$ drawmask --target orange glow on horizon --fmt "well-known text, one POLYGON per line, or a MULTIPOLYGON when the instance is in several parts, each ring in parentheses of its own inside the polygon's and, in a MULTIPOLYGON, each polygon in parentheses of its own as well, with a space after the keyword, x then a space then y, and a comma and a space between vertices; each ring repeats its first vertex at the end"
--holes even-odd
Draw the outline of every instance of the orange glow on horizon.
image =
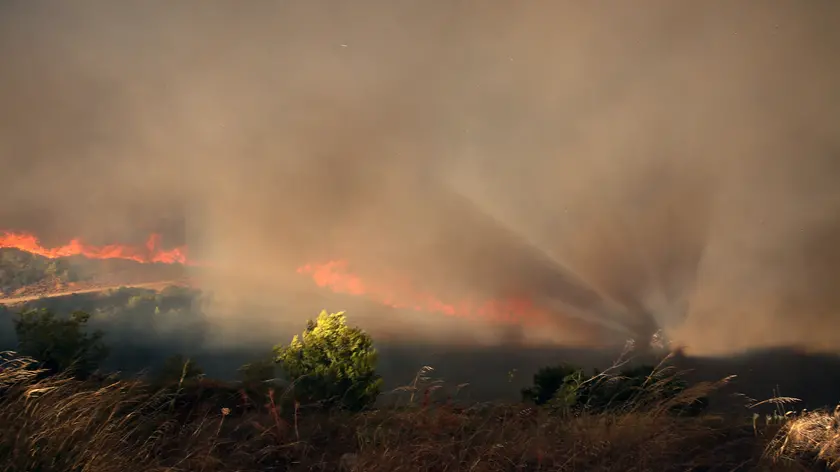
MULTIPOLYGON (((527 297, 509 297, 494 299, 465 299, 457 301, 444 300, 433 294, 417 288, 405 278, 397 276, 388 277, 388 283, 376 283, 350 271, 348 261, 338 260, 319 264, 307 264, 297 268, 297 273, 309 277, 319 286, 337 293, 363 297, 391 308, 441 314, 447 316, 487 321, 499 324, 520 325, 543 324, 549 320, 548 312, 540 309, 527 297)), ((121 259, 144 263, 200 265, 188 258, 186 245, 166 250, 161 247, 161 235, 151 233, 144 246, 133 246, 118 244, 99 246, 89 245, 76 238, 64 245, 50 248, 43 247, 38 238, 32 234, 23 232, 0 231, 0 248, 13 248, 49 258, 81 256, 91 259, 121 259)))
POLYGON ((328 288, 334 292, 364 297, 393 308, 436 313, 450 316, 491 321, 498 323, 516 325, 527 325, 542 324, 549 320, 548 314, 534 305, 531 299, 524 297, 509 297, 497 299, 445 301, 430 293, 412 287, 410 283, 391 277, 389 284, 379 284, 364 280, 358 275, 349 270, 347 261, 338 260, 319 264, 307 264, 297 269, 298 273, 310 276, 318 286, 328 288))

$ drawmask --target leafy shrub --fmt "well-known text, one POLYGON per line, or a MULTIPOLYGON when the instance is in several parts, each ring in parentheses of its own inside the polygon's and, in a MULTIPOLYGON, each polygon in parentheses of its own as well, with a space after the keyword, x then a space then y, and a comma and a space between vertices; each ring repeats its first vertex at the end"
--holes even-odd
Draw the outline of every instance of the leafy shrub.
POLYGON ((80 378, 86 377, 95 371, 107 356, 108 350, 101 340, 104 334, 100 331, 86 332, 85 327, 91 317, 87 312, 75 311, 67 318, 59 318, 51 310, 28 310, 21 313, 13 323, 18 340, 18 353, 31 357, 40 362, 42 367, 51 373, 68 372, 80 378))
POLYGON ((556 366, 542 367, 533 377, 533 386, 526 388, 522 390, 522 396, 524 401, 531 401, 538 405, 545 405, 559 394, 566 399, 570 395, 574 396, 569 402, 573 404, 577 402, 576 378, 584 376, 582 369, 566 364, 556 366))
POLYGON ((316 321, 308 321, 306 330, 300 335, 296 335, 288 346, 277 345, 274 350, 275 359, 282 374, 292 385, 296 398, 309 402, 317 402, 326 408, 339 407, 351 410, 362 410, 374 403, 381 389, 382 380, 376 373, 377 354, 370 336, 359 328, 347 326, 344 311, 332 314, 322 311, 316 321))
POLYGON ((599 376, 589 383, 585 385, 581 394, 581 401, 590 409, 595 411, 618 410, 633 408, 644 408, 673 398, 680 394, 686 387, 686 383, 667 369, 658 370, 653 366, 644 365, 621 370, 616 376, 599 376))
MULTIPOLYGON (((658 369, 652 366, 642 366, 627 368, 616 374, 610 375, 596 371, 590 376, 586 376, 583 370, 569 365, 560 365, 540 369, 534 376, 534 385, 522 391, 523 399, 539 405, 546 405, 557 411, 582 410, 593 412, 618 412, 642 409, 664 404, 677 397, 686 389, 687 385, 679 376, 671 373, 669 369, 658 369)), ((675 412, 697 414, 707 406, 707 399, 702 398, 690 405, 676 405, 671 409, 675 412)))

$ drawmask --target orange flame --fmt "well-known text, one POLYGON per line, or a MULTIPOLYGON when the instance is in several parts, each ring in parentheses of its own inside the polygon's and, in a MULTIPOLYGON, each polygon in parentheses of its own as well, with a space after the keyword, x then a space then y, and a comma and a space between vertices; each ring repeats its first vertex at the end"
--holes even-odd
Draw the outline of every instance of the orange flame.
POLYGON ((310 275, 318 286, 328 288, 335 292, 367 297, 381 304, 395 308, 437 313, 451 316, 486 320, 500 323, 519 325, 542 324, 548 320, 548 314, 534 305, 529 298, 510 297, 501 299, 473 300, 469 299, 458 302, 446 302, 429 293, 414 288, 404 280, 393 278, 391 283, 386 286, 363 281, 361 277, 349 271, 347 261, 338 260, 319 264, 307 264, 297 269, 297 273, 310 275))
MULTIPOLYGON (((445 301, 430 293, 416 288, 404 277, 389 277, 389 284, 378 284, 363 280, 360 276, 349 271, 347 261, 338 260, 320 264, 308 264, 298 268, 297 272, 311 277, 317 285, 339 293, 362 296, 389 307, 442 314, 447 316, 477 319, 505 324, 518 325, 544 324, 549 318, 548 313, 540 309, 528 297, 511 297, 481 300, 467 299, 457 302, 445 301)), ((177 263, 189 265, 204 265, 188 259, 186 246, 166 250, 161 248, 161 235, 152 233, 144 246, 132 246, 117 244, 98 246, 85 244, 79 239, 73 239, 66 245, 50 248, 43 247, 36 236, 23 232, 0 231, 0 248, 13 248, 49 258, 56 258, 80 255, 91 259, 121 259, 144 263, 177 263)))
POLYGON ((80 255, 92 259, 121 259, 130 260, 142 263, 171 263, 189 264, 186 247, 178 247, 171 249, 160 248, 161 236, 157 234, 151 234, 144 246, 140 247, 115 244, 97 246, 85 244, 80 239, 73 239, 67 245, 51 248, 44 248, 37 237, 29 233, 0 231, 0 248, 13 248, 49 258, 56 258, 80 255))

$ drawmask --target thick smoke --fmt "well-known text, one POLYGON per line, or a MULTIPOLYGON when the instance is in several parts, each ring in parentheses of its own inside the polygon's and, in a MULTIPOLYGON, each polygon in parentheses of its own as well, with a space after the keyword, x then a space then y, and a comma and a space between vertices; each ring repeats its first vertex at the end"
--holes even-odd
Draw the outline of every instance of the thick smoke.
MULTIPOLYGON (((563 316, 551 330, 475 333, 475 341, 605 342, 664 329, 691 352, 722 353, 761 345, 792 344, 832 350, 840 300, 832 284, 839 277, 840 135, 835 129, 840 115, 839 4, 830 0, 802 2, 492 2, 418 1, 90 2, 55 3, 29 0, 4 2, 0 7, 0 160, 3 169, 0 226, 35 231, 49 244, 80 236, 92 242, 139 241, 159 230, 174 244, 185 243, 220 270, 203 282, 215 292, 218 317, 253 331, 253 322, 300 326, 302 281, 293 269, 300 263, 343 258, 372 278, 396 267, 442 292, 498 295, 528 289, 563 316)), ((359 306, 369 326, 404 326, 417 337, 446 337, 439 319, 359 306)))

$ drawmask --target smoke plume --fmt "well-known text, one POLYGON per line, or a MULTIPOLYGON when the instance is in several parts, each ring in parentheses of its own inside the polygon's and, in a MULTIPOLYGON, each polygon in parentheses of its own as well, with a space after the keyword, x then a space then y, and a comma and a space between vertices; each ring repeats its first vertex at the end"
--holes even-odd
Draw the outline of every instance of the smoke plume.
POLYGON ((79 237, 93 244, 142 243, 151 231, 215 264, 202 283, 213 292, 216 322, 242 328, 224 332, 233 344, 300 324, 320 303, 314 287, 294 271, 299 265, 343 259, 367 279, 382 280, 395 270, 446 296, 502 297, 526 292, 554 317, 549 326, 512 328, 443 321, 444 317, 407 313, 349 297, 340 301, 369 328, 466 343, 549 342, 595 344, 648 335, 661 328, 692 353, 726 353, 771 344, 834 350, 840 297, 833 284, 840 278, 840 132, 839 4, 830 0, 678 3, 656 0, 640 2, 290 1, 215 2, 103 1, 51 2, 29 0, 0 3, 0 227, 34 232, 48 245, 79 237))

